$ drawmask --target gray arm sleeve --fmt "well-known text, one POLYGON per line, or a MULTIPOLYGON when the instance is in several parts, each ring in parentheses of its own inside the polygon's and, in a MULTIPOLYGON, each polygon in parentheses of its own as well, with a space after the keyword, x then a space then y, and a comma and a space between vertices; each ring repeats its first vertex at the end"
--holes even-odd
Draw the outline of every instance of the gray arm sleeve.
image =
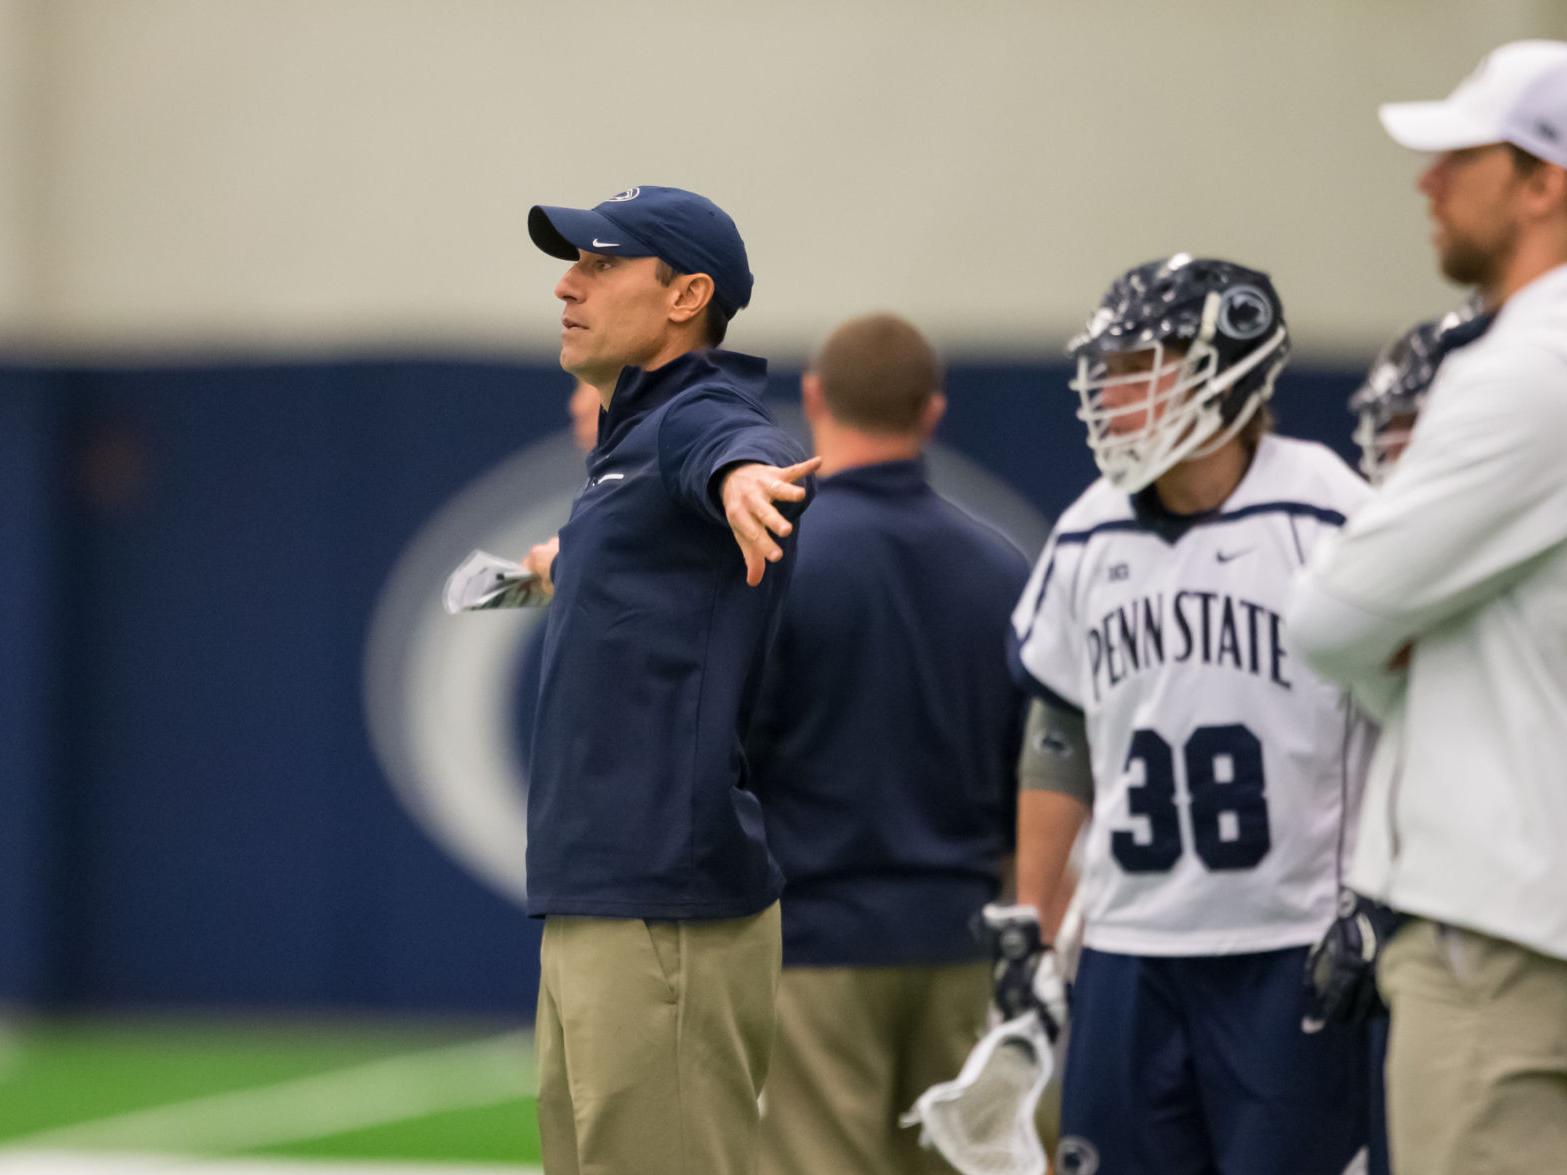
POLYGON ((1035 699, 1029 705, 1023 744, 1017 765, 1019 790, 1049 790, 1072 796, 1091 809, 1093 804, 1093 783, 1090 755, 1084 719, 1081 714, 1035 699))

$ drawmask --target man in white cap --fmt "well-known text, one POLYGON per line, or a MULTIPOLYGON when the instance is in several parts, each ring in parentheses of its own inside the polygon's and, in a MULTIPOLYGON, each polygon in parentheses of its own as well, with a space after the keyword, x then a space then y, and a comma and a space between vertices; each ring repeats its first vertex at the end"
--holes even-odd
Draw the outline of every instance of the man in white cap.
POLYGON ((1315 552, 1287 618, 1295 643, 1316 669, 1348 685, 1386 718, 1368 786, 1351 885, 1408 916, 1381 955, 1380 985, 1390 1005, 1389 1121, 1394 1169, 1433 1175, 1567 1170, 1567 459, 1567 42, 1530 41, 1497 48, 1445 101, 1384 105, 1381 120, 1397 143, 1434 155, 1418 184, 1428 199, 1435 247, 1443 274, 1474 289, 1495 319, 1487 335, 1442 363, 1406 452, 1376 496, 1315 552))

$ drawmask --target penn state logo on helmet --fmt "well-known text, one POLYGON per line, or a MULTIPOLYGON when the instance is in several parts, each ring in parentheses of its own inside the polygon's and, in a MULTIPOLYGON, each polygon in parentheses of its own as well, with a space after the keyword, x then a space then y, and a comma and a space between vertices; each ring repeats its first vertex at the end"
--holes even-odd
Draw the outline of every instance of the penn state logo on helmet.
POLYGON ((605 202, 624 202, 636 199, 640 194, 640 187, 635 186, 624 190, 608 198, 605 202))
POLYGON ((1239 285, 1222 293, 1218 315, 1218 329, 1238 342, 1257 338, 1269 330, 1273 324, 1273 314, 1271 304, 1261 290, 1249 285, 1239 285))

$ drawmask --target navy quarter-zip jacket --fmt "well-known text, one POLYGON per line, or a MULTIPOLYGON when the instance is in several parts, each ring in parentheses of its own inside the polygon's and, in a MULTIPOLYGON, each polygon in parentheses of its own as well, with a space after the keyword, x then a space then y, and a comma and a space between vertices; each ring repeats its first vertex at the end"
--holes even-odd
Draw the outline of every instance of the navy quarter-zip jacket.
POLYGON ((1004 657, 1011 613, 1030 573, 1028 561, 1011 542, 937 493, 926 481, 923 461, 896 461, 852 468, 822 480, 798 547, 798 563, 748 739, 757 791, 765 808, 770 844, 787 877, 782 912, 785 966, 929 966, 981 958, 985 951, 969 928, 973 916, 998 893, 1002 859, 1014 842, 1016 768, 1025 699, 1011 679, 1004 657))
MULTIPOLYGON (((766 362, 730 351, 690 352, 653 371, 626 368, 600 421, 598 444, 588 457, 588 477, 562 530, 544 648, 529 788, 527 865, 530 913, 677 919, 741 917, 761 911, 780 896, 783 876, 768 849, 758 800, 751 791, 742 743, 794 560, 795 535, 781 543, 785 556, 751 589, 719 497, 719 473, 740 462, 792 465, 806 458, 798 444, 776 427, 762 405, 766 362)), ((779 504, 793 520, 806 504, 779 504)))

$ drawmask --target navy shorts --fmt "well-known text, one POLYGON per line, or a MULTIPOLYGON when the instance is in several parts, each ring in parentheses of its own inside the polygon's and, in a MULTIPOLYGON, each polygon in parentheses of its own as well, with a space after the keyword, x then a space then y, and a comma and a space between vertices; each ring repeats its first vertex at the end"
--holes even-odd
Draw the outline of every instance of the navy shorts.
POLYGON ((1074 986, 1057 1166, 1060 1175, 1339 1175, 1367 1141, 1370 1061, 1365 1030, 1329 1026, 1314 1035, 1303 1033, 1305 947, 1244 955, 1166 958, 1083 952, 1074 986))

